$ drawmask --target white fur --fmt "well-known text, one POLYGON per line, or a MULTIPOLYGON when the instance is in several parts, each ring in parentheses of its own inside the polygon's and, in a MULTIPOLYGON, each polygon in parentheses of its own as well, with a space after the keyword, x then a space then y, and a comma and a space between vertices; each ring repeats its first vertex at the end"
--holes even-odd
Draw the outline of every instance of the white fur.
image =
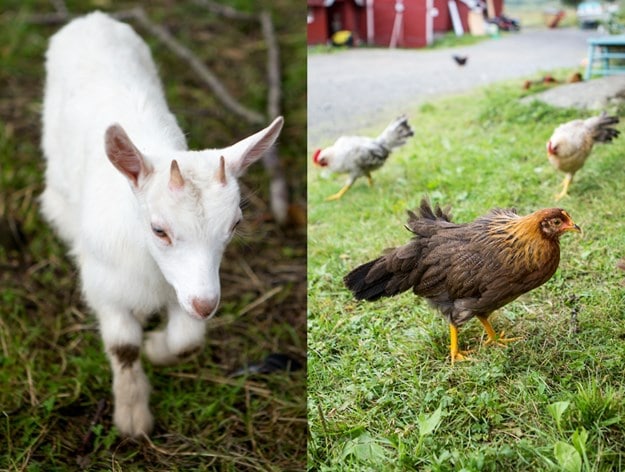
POLYGON ((47 161, 45 190, 42 196, 42 212, 69 247, 80 269, 84 297, 99 318, 103 340, 114 372, 115 423, 124 434, 135 436, 149 433, 153 422, 148 406, 149 384, 138 360, 125 368, 115 356, 117 346, 141 346, 143 321, 153 312, 167 307, 169 318, 166 330, 149 334, 145 350, 150 360, 162 364, 174 362, 180 353, 203 346, 206 319, 216 312, 220 294, 219 269, 222 254, 231 237, 233 225, 240 219, 240 195, 237 178, 272 145, 282 128, 282 118, 277 119, 265 129, 225 149, 188 151, 185 138, 166 104, 163 90, 148 47, 128 25, 97 12, 73 21, 52 37, 47 54, 47 74, 43 111, 43 150, 47 161), (176 185, 172 161, 177 162, 184 185, 176 185), (218 177, 220 155, 225 159, 225 184, 218 177), (154 234, 152 227, 166 229, 170 243, 154 234))

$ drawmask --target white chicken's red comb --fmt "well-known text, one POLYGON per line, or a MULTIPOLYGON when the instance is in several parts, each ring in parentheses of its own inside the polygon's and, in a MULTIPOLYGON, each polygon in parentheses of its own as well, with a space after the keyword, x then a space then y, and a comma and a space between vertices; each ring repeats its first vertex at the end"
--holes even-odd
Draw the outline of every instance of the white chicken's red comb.
POLYGON ((313 162, 316 164, 318 164, 319 156, 321 152, 321 149, 316 149, 313 154, 313 162))

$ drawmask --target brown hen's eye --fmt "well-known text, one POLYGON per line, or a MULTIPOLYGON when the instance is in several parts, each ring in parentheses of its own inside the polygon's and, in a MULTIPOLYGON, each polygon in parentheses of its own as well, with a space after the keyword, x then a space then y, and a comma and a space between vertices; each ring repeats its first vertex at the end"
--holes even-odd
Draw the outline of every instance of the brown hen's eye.
POLYGON ((557 218, 553 220, 555 226, 560 226, 562 224, 562 220, 561 220, 557 218))

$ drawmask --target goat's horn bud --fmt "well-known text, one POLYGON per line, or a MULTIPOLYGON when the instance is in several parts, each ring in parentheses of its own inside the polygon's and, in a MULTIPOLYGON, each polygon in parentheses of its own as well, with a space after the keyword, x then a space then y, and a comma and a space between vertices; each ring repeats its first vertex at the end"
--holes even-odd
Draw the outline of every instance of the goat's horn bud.
POLYGON ((217 181, 223 185, 226 185, 225 163, 225 160, 223 156, 224 155, 220 156, 220 162, 215 177, 217 181))
POLYGON ((184 185, 184 180, 181 174, 178 164, 176 160, 172 160, 171 164, 170 173, 170 182, 169 180, 170 186, 174 189, 181 189, 184 185))

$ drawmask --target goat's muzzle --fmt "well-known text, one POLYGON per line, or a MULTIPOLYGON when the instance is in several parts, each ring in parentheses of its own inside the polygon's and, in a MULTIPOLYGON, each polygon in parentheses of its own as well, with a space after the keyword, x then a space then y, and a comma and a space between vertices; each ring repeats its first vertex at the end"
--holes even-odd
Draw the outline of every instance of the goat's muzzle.
POLYGON ((195 312, 202 318, 206 319, 211 317, 218 305, 219 301, 218 297, 206 298, 196 298, 198 297, 192 299, 192 306, 195 312))

